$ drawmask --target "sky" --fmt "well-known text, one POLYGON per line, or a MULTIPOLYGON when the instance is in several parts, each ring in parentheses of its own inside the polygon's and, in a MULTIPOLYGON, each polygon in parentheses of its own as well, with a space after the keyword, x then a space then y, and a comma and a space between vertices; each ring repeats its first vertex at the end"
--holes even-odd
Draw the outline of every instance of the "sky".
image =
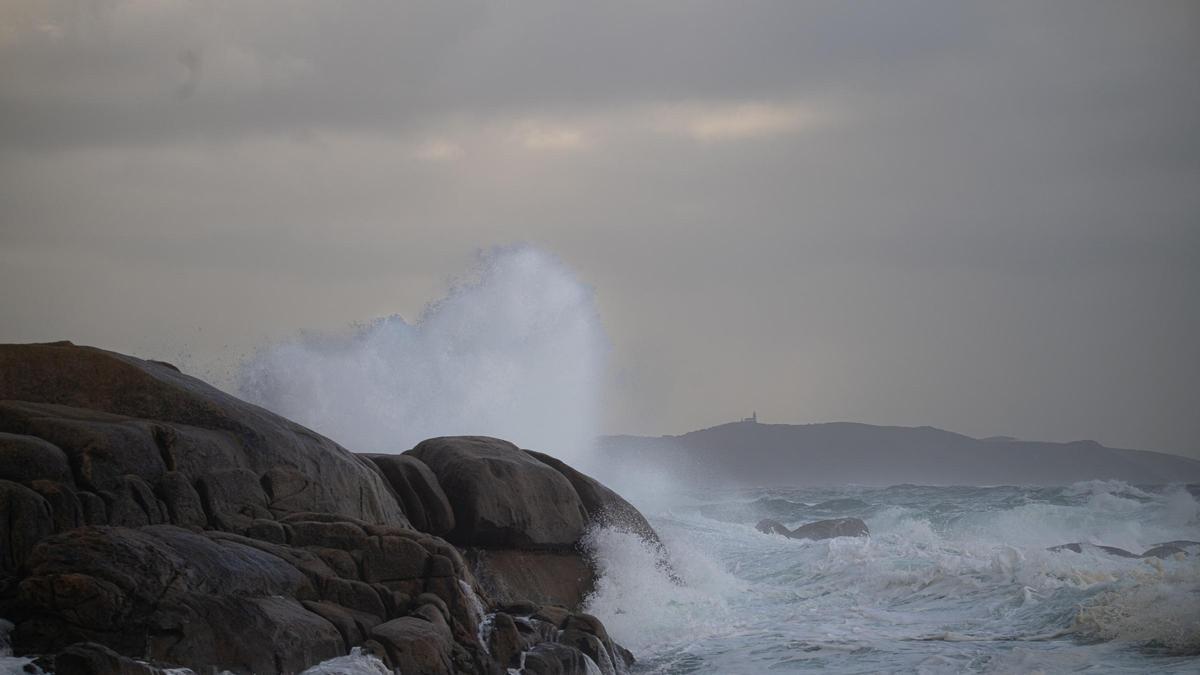
POLYGON ((526 242, 554 253, 593 289, 610 347, 603 430, 611 433, 678 434, 758 412, 764 422, 852 421, 941 427, 970 435, 1100 443, 1200 456, 1200 6, 1194 2, 520 2, 228 2, 8 0, 0 6, 0 341, 68 340, 170 361, 217 382, 258 347, 308 331, 334 331, 378 316, 417 316, 485 248, 526 242))

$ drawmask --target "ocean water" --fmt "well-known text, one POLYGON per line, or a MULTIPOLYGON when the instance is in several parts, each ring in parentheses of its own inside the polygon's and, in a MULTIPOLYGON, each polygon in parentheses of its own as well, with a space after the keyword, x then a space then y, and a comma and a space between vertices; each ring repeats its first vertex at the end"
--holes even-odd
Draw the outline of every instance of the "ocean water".
POLYGON ((680 586, 656 569, 654 553, 633 536, 610 531, 592 532, 588 543, 603 574, 587 608, 604 620, 612 636, 639 655, 636 673, 751 673, 794 672, 865 673, 1200 672, 1200 553, 1163 560, 1118 558, 1096 550, 1049 552, 1046 547, 1073 541, 1121 547, 1139 554, 1160 541, 1200 540, 1200 502, 1183 486, 1148 487, 1097 481, 1056 488, 899 486, 879 488, 737 490, 685 494, 659 502, 647 514, 670 549, 680 586), (858 516, 870 526, 870 538, 803 541, 758 533, 752 525, 761 517, 772 517, 792 527, 820 518, 858 516))

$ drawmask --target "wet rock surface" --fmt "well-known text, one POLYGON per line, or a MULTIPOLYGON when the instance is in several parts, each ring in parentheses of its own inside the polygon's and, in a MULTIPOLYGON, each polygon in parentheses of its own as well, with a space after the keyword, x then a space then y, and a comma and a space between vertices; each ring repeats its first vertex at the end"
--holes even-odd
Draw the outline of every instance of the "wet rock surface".
POLYGON ((600 621, 578 611, 595 574, 579 543, 589 525, 619 525, 657 542, 657 537, 638 511, 606 487, 553 458, 485 437, 429 439, 404 455, 356 455, 308 429, 214 389, 171 366, 68 343, 37 345, 0 345, 0 619, 12 623, 12 650, 62 674, 158 673, 180 665, 198 672, 293 673, 361 646, 404 673, 502 673, 523 663, 528 673, 624 673, 633 656, 612 641, 600 621))

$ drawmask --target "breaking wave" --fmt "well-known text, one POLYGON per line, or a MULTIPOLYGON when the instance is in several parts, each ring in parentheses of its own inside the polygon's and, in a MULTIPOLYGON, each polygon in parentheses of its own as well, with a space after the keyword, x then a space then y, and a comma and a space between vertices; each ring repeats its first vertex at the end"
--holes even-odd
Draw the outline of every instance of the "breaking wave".
MULTIPOLYGON (((834 672, 895 671, 966 672, 1059 671, 1083 666, 1110 672, 1195 672, 1200 663, 1200 549, 1161 558, 1118 557, 1093 547, 1053 552, 1049 546, 1074 542, 1117 546, 1139 554, 1163 540, 1200 540, 1200 504, 1185 488, 1132 486, 1117 482, 1088 482, 1061 488, 948 488, 904 486, 882 489, 782 490, 682 496, 673 508, 651 518, 668 545, 684 586, 678 588, 656 568, 653 551, 628 534, 593 532, 588 545, 604 574, 587 606, 608 624, 611 635, 643 656, 640 672, 753 673, 818 669, 834 672), (782 499, 805 508, 839 498, 849 514, 864 518, 873 532, 869 538, 802 541, 757 533, 750 512, 741 523, 707 516, 724 504, 726 516, 750 505, 779 509, 782 499)), ((790 527, 815 517, 799 515, 790 527)))
POLYGON ((482 254, 472 272, 454 284, 447 296, 428 305, 414 323, 395 315, 373 321, 344 336, 308 335, 263 349, 244 364, 238 377, 241 396, 308 426, 359 452, 400 452, 431 436, 473 434, 495 436, 587 466, 598 430, 599 402, 607 345, 591 291, 557 258, 530 245, 497 248, 482 254))

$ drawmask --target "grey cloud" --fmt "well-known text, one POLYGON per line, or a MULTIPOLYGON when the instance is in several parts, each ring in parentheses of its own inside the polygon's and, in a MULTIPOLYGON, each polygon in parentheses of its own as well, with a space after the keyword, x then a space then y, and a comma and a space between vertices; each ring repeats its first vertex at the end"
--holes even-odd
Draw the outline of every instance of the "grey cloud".
POLYGON ((73 339, 197 364, 220 376, 221 364, 266 340, 397 312, 411 316, 469 261, 473 248, 524 240, 552 248, 593 284, 615 349, 607 431, 676 433, 758 410, 767 419, 932 424, 976 435, 1008 434, 1056 441, 1090 437, 1115 445, 1200 454, 1195 336, 1200 329, 1200 190, 1200 13, 1192 2, 1108 3, 342 3, 132 4, 13 4, 0 39, 0 295, 5 339, 73 339), (824 120, 710 141, 669 129, 654 115, 675 105, 722 112, 741 105, 821 110, 824 120))

